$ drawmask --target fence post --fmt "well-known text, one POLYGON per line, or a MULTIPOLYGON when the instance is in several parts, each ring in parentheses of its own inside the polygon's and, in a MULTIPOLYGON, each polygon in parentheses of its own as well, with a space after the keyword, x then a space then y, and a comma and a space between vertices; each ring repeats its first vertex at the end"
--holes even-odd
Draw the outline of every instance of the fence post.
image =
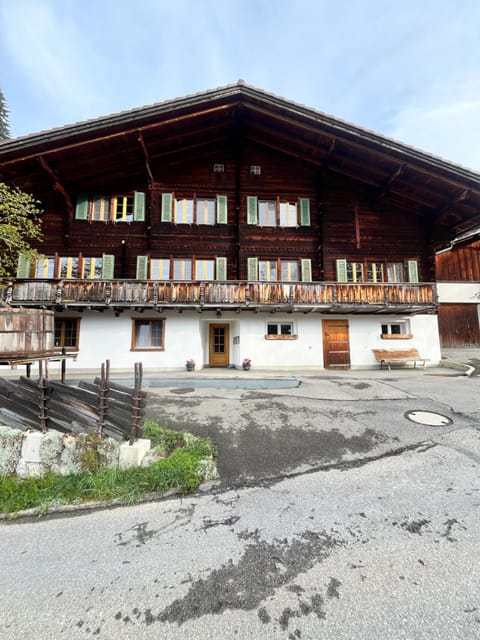
POLYGON ((99 411, 97 433, 102 436, 103 429, 105 424, 105 420, 107 411, 107 402, 108 386, 110 367, 110 361, 106 359, 106 362, 101 364, 101 381, 99 391, 99 411))
POLYGON ((47 397, 46 390, 47 386, 45 377, 40 377, 39 380, 38 385, 40 393, 39 407, 40 411, 38 418, 39 418, 41 431, 44 433, 47 431, 47 423, 48 419, 47 408, 47 397))
POLYGON ((138 437, 139 425, 141 414, 141 393, 143 373, 143 364, 140 362, 134 364, 134 374, 135 378, 131 425, 131 432, 129 445, 133 445, 138 437))

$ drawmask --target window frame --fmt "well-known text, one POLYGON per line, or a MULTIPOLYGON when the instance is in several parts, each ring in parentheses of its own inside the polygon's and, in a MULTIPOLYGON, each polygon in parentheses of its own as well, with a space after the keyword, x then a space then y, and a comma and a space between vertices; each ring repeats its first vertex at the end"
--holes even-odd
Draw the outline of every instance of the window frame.
POLYGON ((61 349, 65 348, 66 352, 79 352, 80 336, 80 323, 81 319, 76 317, 58 317, 58 316, 54 318, 54 349, 61 349), (66 328, 64 325, 68 322, 73 322, 75 325, 75 344, 66 346, 65 341, 66 328), (60 333, 60 344, 56 345, 57 326, 57 322, 61 323, 62 327, 60 333))
POLYGON ((344 258, 335 260, 336 270, 336 283, 359 284, 418 284, 419 280, 418 277, 419 261, 415 259, 397 260, 399 261, 366 259, 360 260, 351 260, 344 258), (398 280, 396 277, 390 281, 389 276, 390 273, 398 274, 401 267, 403 280, 398 280))
POLYGON ((298 339, 298 335, 296 331, 296 325, 294 321, 277 321, 267 320, 266 323, 266 331, 264 336, 266 340, 294 340, 298 339), (277 333, 270 333, 269 327, 274 327, 272 326, 277 326, 277 333), (284 333, 282 329, 287 326, 290 330, 288 333, 284 333))
POLYGON ((411 339, 413 336, 410 332, 410 320, 400 320, 398 321, 393 321, 385 322, 381 323, 380 328, 380 337, 385 340, 411 339), (393 329, 394 327, 397 328, 398 326, 398 331, 393 329))
POLYGON ((143 318, 137 317, 139 318, 132 318, 131 343, 131 347, 130 351, 142 352, 152 352, 165 351, 165 339, 166 319, 162 317, 147 317, 143 318), (137 346, 137 323, 149 324, 149 346, 137 346), (161 322, 161 342, 160 346, 151 346, 152 338, 152 324, 156 322, 161 322))
POLYGON ((75 211, 75 221, 81 221, 111 223, 126 222, 128 223, 145 221, 145 192, 139 191, 130 191, 132 192, 115 193, 111 194, 101 193, 78 193, 75 211))

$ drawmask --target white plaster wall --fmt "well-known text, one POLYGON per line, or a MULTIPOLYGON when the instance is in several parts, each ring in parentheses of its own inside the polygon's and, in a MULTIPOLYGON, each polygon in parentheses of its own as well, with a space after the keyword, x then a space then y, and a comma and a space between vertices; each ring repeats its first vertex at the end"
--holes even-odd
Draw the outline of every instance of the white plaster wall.
POLYGON ((448 283, 444 282, 439 282, 437 285, 438 297, 440 303, 475 303, 480 304, 480 283, 470 282, 467 283, 455 282, 448 283))
POLYGON ((392 316, 382 314, 377 316, 356 317, 350 320, 350 343, 352 368, 361 368, 378 366, 371 349, 389 349, 394 350, 416 348, 421 356, 429 360, 427 365, 434 366, 438 364, 441 358, 441 354, 438 329, 438 319, 436 315, 392 316), (413 335, 412 339, 390 340, 381 338, 381 325, 387 323, 397 323, 400 322, 407 322, 410 328, 409 332, 413 335))
MULTIPOLYGON (((68 361, 66 370, 92 369, 99 370, 101 363, 109 358, 111 369, 133 371, 134 362, 142 362, 145 370, 184 370, 186 358, 194 358, 198 368, 208 364, 209 324, 214 323, 228 323, 230 328, 230 363, 240 367, 244 357, 252 359, 252 367, 279 369, 298 368, 323 368, 322 319, 347 319, 349 323, 351 362, 352 368, 367 368, 378 366, 371 350, 375 348, 397 349, 414 347, 433 365, 440 361, 437 315, 399 316, 375 315, 350 316, 310 314, 257 313, 247 312, 240 314, 223 312, 220 319, 213 313, 184 312, 180 314, 170 311, 159 314, 125 312, 116 317, 113 312, 107 311, 103 313, 89 312, 81 313, 79 353, 77 362, 68 361), (165 351, 131 351, 132 318, 165 318, 165 351), (283 322, 294 322, 294 330, 299 337, 294 340, 265 340, 266 326, 268 321, 283 322), (413 338, 409 340, 381 340, 381 323, 403 321, 408 321, 413 338)), ((52 363, 51 369, 59 368, 60 364, 52 363)))

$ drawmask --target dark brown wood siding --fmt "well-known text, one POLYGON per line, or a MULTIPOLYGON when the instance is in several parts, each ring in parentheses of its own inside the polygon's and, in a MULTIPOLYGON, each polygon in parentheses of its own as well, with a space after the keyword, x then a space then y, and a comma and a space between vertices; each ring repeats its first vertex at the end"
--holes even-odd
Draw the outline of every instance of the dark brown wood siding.
MULTIPOLYGON (((155 258, 227 258, 228 279, 247 279, 247 258, 272 259, 311 259, 313 281, 336 281, 335 259, 393 262, 418 260, 420 282, 432 280, 429 265, 430 256, 425 237, 422 217, 410 210, 390 210, 381 202, 373 203, 371 194, 353 180, 334 178, 328 173, 297 158, 287 156, 251 142, 232 139, 227 142, 217 142, 199 152, 172 153, 172 157, 151 158, 152 182, 148 183, 147 177, 128 181, 122 189, 116 176, 106 177, 101 189, 92 163, 92 182, 83 184, 82 190, 88 193, 109 195, 134 190, 146 192, 145 222, 92 222, 74 219, 74 213, 58 194, 49 201, 44 218, 45 240, 38 248, 47 255, 100 257, 104 254, 115 256, 115 278, 135 278, 137 256, 148 255, 155 258), (227 195, 228 199, 228 223, 213 225, 177 224, 161 221, 161 202, 163 192, 173 193, 178 197, 227 195), (277 198, 294 201, 304 197, 310 200, 310 226, 284 227, 262 227, 247 223, 247 196, 270 199, 277 198), (214 163, 225 164, 225 173, 216 175, 213 170, 214 163), (249 172, 252 165, 261 166, 261 176, 254 176, 249 172)), ((69 195, 75 205, 76 192, 69 195)))
POLYGON ((444 348, 451 348, 480 347, 480 331, 479 322, 478 305, 472 304, 441 304, 438 311, 439 329, 441 346, 444 348))
POLYGON ((449 251, 441 253, 436 256, 436 272, 438 281, 480 281, 480 240, 467 245, 463 245, 454 247, 449 251))

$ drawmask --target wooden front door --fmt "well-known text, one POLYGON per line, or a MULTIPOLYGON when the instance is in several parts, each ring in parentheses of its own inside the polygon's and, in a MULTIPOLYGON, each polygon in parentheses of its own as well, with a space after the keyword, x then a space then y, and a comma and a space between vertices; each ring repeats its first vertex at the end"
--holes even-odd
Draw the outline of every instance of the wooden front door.
POLYGON ((227 367, 229 363, 229 324, 210 324, 209 331, 209 367, 227 367))
POLYGON ((322 320, 323 336, 324 367, 328 369, 350 369, 350 363, 349 334, 348 320, 322 320))

